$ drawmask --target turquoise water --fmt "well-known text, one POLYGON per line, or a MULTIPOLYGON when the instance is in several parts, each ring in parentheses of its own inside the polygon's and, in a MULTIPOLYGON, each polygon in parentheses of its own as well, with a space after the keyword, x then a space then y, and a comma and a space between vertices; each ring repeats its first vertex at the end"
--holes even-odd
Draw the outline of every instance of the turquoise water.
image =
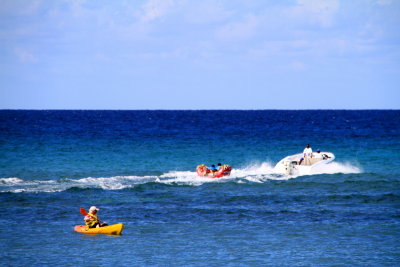
POLYGON ((144 266, 187 265, 197 266, 334 265, 383 266, 397 264, 400 259, 399 239, 400 221, 400 172, 397 166, 400 159, 400 111, 96 111, 4 111, 0 112, 0 246, 1 265, 6 266, 35 266, 59 264, 70 266, 124 266, 129 265, 144 266), (336 160, 312 175, 290 176, 274 173, 273 168, 278 161, 288 155, 301 152, 308 142, 314 150, 333 151, 336 160), (79 208, 88 208, 92 205, 99 206, 101 219, 110 223, 125 223, 123 236, 87 235, 73 232, 74 225, 83 223, 79 208), (230 177, 219 179, 199 178, 194 169, 199 163, 214 164, 219 162, 228 163, 234 168, 230 177))

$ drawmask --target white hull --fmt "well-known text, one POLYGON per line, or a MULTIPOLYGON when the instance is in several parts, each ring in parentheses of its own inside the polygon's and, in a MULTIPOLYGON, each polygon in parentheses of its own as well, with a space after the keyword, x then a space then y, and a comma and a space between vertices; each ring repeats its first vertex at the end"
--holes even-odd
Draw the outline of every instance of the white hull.
POLYGON ((274 168, 274 172, 276 173, 290 175, 305 175, 312 174, 314 169, 315 170, 320 166, 332 162, 335 158, 334 154, 330 152, 319 152, 322 157, 318 157, 317 152, 313 152, 313 157, 305 158, 299 166, 300 159, 303 157, 303 153, 288 156, 279 161, 274 168))

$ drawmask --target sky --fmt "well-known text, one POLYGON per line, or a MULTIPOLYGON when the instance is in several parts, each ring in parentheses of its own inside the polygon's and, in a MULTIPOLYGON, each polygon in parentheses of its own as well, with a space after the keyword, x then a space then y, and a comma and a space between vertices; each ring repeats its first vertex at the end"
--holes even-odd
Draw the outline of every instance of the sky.
POLYGON ((400 0, 150 0, 0 0, 0 109, 185 109, 400 109, 400 0))

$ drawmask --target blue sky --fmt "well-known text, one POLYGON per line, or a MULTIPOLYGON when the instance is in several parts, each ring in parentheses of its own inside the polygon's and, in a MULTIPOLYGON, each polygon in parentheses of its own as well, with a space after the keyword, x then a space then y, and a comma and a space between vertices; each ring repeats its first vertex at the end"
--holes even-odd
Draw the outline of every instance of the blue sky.
POLYGON ((400 0, 248 0, 244 1, 228 0, 152 0, 134 1, 76 0, 72 1, 44 0, 0 0, 0 109, 400 109, 400 0))

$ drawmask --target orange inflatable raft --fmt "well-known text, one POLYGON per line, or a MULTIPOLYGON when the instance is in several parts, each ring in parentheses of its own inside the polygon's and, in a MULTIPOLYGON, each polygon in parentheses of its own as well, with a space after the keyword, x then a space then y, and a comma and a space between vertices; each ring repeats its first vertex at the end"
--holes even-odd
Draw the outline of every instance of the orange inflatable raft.
POLYGON ((223 165, 219 170, 214 172, 209 169, 206 165, 202 164, 201 164, 197 166, 196 171, 198 175, 203 177, 218 178, 231 175, 230 174, 232 169, 232 167, 226 164, 223 165))

